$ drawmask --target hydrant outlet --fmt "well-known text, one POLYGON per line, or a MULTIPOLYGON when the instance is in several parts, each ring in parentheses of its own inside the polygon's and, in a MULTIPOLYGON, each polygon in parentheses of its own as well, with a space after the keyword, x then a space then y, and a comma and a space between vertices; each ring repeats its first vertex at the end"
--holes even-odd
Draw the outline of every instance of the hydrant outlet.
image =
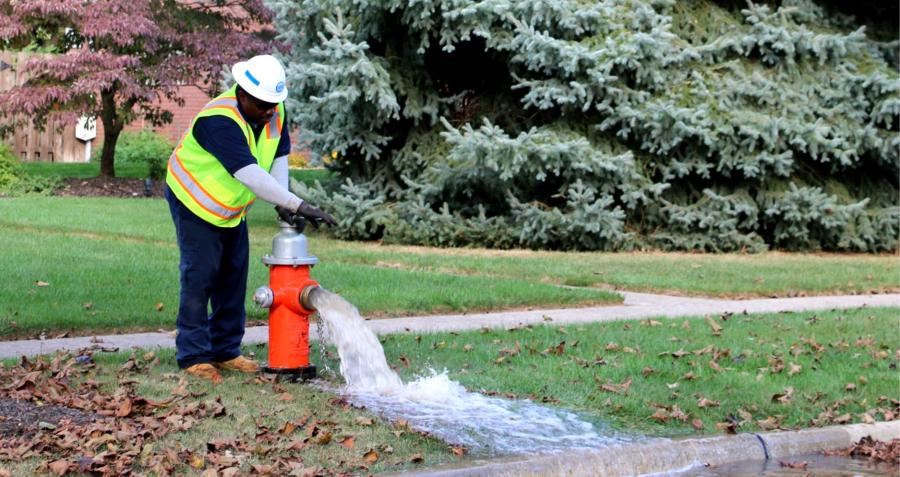
POLYGON ((305 309, 311 311, 316 311, 315 307, 312 303, 312 297, 321 289, 315 285, 310 285, 303 288, 300 293, 299 298, 300 305, 305 309))
POLYGON ((253 301, 258 307, 265 308, 269 308, 272 304, 274 300, 274 294, 271 288, 267 286, 262 286, 257 288, 252 297, 253 301))

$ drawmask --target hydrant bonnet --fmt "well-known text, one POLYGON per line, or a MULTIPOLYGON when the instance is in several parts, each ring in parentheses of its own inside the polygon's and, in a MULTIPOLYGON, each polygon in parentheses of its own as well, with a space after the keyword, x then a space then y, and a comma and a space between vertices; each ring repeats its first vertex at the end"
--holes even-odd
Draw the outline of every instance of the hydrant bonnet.
POLYGON ((314 256, 308 255, 308 242, 305 235, 296 231, 293 227, 287 224, 282 224, 280 232, 273 238, 272 249, 272 255, 267 254, 263 257, 262 262, 267 265, 314 265, 318 263, 318 259, 314 256))

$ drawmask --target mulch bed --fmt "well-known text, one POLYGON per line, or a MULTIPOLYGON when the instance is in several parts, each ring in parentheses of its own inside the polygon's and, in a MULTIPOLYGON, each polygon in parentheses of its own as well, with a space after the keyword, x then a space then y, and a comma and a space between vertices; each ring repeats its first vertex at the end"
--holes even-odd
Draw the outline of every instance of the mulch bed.
POLYGON ((54 195, 61 196, 95 197, 99 196, 106 197, 133 198, 156 197, 163 197, 166 185, 164 181, 153 181, 149 196, 145 187, 144 179, 130 178, 118 178, 94 177, 92 178, 71 178, 65 179, 63 188, 56 190, 54 195))
POLYGON ((67 424, 83 425, 91 422, 94 418, 93 414, 76 409, 51 404, 39 406, 31 402, 14 399, 0 397, 0 437, 7 435, 17 435, 42 429, 52 430, 67 424))

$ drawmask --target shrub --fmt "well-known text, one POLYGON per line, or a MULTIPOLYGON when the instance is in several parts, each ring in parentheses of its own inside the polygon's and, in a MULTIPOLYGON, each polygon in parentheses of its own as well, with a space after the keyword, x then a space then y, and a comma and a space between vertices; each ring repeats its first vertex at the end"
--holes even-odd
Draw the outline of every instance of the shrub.
MULTIPOLYGON (((155 180, 162 180, 165 176, 167 162, 174 148, 175 144, 163 135, 145 129, 138 132, 123 132, 118 141, 115 150, 116 164, 137 164, 144 163, 148 165, 148 177, 155 180)), ((94 152, 92 160, 99 161, 100 148, 94 152)))
POLYGON ((22 167, 19 159, 9 148, 6 144, 0 143, 0 195, 11 196, 16 196, 28 194, 41 195, 49 195, 59 188, 62 182, 61 178, 51 177, 39 177, 29 176, 22 167))
POLYGON ((293 46, 288 59, 292 118, 314 158, 331 156, 326 165, 342 180, 304 191, 354 216, 359 224, 334 228, 339 237, 451 246, 463 245, 596 250, 625 250, 645 247, 704 251, 813 250, 878 251, 898 249, 896 217, 900 216, 900 92, 896 32, 882 40, 852 18, 834 13, 823 1, 793 0, 779 2, 687 0, 559 0, 539 2, 461 0, 426 2, 326 0, 285 0, 273 3, 282 40, 293 46))

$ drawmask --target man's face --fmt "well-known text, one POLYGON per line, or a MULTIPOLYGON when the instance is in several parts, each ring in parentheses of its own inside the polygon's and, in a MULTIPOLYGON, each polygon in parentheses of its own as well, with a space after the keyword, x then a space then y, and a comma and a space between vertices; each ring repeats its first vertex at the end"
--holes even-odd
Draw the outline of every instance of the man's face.
POLYGON ((245 92, 239 96, 243 112, 246 116, 246 120, 260 124, 268 122, 274 114, 277 104, 265 102, 256 98, 245 92))

